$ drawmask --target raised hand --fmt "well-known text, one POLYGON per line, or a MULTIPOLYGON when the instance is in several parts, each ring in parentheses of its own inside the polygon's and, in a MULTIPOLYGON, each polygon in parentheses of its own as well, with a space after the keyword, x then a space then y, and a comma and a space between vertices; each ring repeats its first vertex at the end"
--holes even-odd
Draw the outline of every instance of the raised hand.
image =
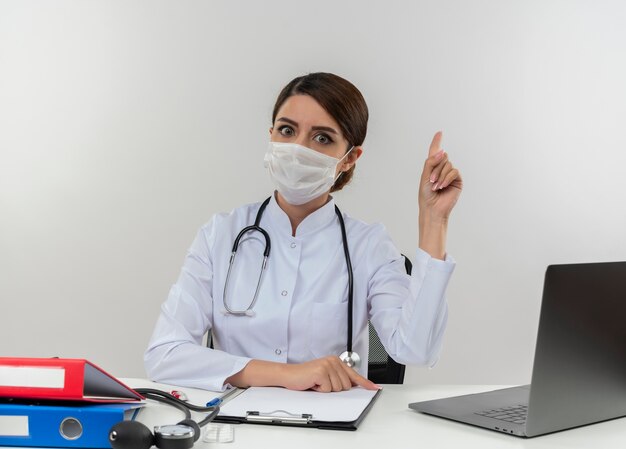
POLYGON ((438 131, 434 136, 429 149, 429 155, 425 162, 420 182, 419 197, 419 201, 420 213, 425 213, 432 219, 436 219, 447 220, 460 195, 463 186, 463 182, 459 170, 454 167, 448 157, 448 154, 441 149, 442 132, 438 131))
POLYGON ((459 170, 454 167, 448 158, 448 154, 441 149, 442 132, 437 132, 434 136, 430 146, 428 157, 425 162, 420 181, 418 198, 419 210, 419 247, 435 258, 444 259, 448 221, 450 214, 458 199, 462 190, 463 182, 459 170))

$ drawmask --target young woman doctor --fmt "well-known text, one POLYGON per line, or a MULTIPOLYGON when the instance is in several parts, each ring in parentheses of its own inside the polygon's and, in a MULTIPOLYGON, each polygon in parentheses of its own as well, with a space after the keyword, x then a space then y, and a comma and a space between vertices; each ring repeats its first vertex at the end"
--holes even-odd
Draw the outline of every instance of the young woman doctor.
POLYGON ((419 244, 411 277, 406 274, 403 258, 381 224, 368 225, 338 210, 330 193, 341 189, 352 177, 366 134, 368 115, 367 105, 357 88, 344 79, 330 73, 313 73, 293 80, 281 91, 274 108, 265 163, 277 189, 264 206, 260 203, 242 206, 227 214, 217 214, 199 231, 187 255, 179 277, 163 306, 144 358, 148 376, 155 381, 219 391, 227 386, 280 386, 296 390, 339 391, 358 385, 371 389, 379 388, 367 379, 368 319, 372 322, 390 356, 402 364, 432 365, 437 360, 447 319, 447 306, 444 294, 455 264, 445 251, 447 222, 462 189, 462 178, 440 146, 441 132, 434 135, 419 183, 419 244), (350 284, 353 291, 351 349, 360 356, 360 364, 344 363, 338 356, 346 351, 350 284), (245 233, 239 240, 235 261, 230 265, 233 244, 242 229, 256 222, 260 228, 245 233), (202 345, 202 339, 208 330, 212 333, 215 350, 202 345), (264 270, 260 270, 266 249, 269 253, 264 270), (348 251, 344 250, 343 228, 348 251))

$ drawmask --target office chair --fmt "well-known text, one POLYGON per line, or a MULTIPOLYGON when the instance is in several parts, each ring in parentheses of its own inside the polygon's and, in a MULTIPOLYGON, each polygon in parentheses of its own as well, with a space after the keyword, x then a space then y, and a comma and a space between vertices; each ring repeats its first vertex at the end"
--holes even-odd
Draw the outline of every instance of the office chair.
MULTIPOLYGON (((391 358, 387 353, 377 333, 372 324, 368 321, 369 336, 368 375, 368 379, 377 384, 403 384, 405 369, 405 365, 400 364, 391 358)), ((407 274, 411 275, 412 269, 412 264, 408 257, 403 255, 405 262, 405 267, 407 274)), ((213 348, 212 334, 209 332, 207 336, 207 340, 206 347, 213 348)))

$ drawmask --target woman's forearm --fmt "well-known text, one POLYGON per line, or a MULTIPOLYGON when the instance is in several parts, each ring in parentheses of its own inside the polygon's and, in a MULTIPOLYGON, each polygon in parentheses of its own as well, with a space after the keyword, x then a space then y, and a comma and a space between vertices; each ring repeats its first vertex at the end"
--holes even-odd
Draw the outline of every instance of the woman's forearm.
POLYGON ((226 383, 239 387, 245 388, 253 386, 279 386, 294 390, 306 390, 311 389, 324 392, 348 390, 354 385, 359 385, 368 389, 378 389, 377 385, 362 376, 346 365, 336 356, 328 356, 322 358, 295 364, 289 364, 257 360, 250 361, 244 369, 226 379, 226 383))
POLYGON ((286 364, 282 363, 259 360, 251 360, 242 370, 226 379, 226 382, 236 387, 245 388, 253 386, 284 386, 284 380, 286 364))
POLYGON ((434 258, 444 260, 446 253, 446 243, 448 222, 447 218, 434 218, 420 211, 419 220, 419 241, 418 246, 434 258))

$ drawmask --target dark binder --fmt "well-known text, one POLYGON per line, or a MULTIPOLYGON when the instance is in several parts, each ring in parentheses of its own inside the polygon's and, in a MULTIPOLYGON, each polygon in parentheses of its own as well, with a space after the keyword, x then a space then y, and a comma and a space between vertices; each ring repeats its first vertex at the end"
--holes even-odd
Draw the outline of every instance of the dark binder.
POLYGON ((380 394, 381 390, 371 391, 356 387, 347 391, 331 393, 322 393, 311 391, 296 391, 275 387, 253 387, 245 390, 222 406, 220 414, 216 417, 215 422, 243 424, 279 425, 284 426, 317 428, 328 430, 356 430, 367 414, 380 394))

